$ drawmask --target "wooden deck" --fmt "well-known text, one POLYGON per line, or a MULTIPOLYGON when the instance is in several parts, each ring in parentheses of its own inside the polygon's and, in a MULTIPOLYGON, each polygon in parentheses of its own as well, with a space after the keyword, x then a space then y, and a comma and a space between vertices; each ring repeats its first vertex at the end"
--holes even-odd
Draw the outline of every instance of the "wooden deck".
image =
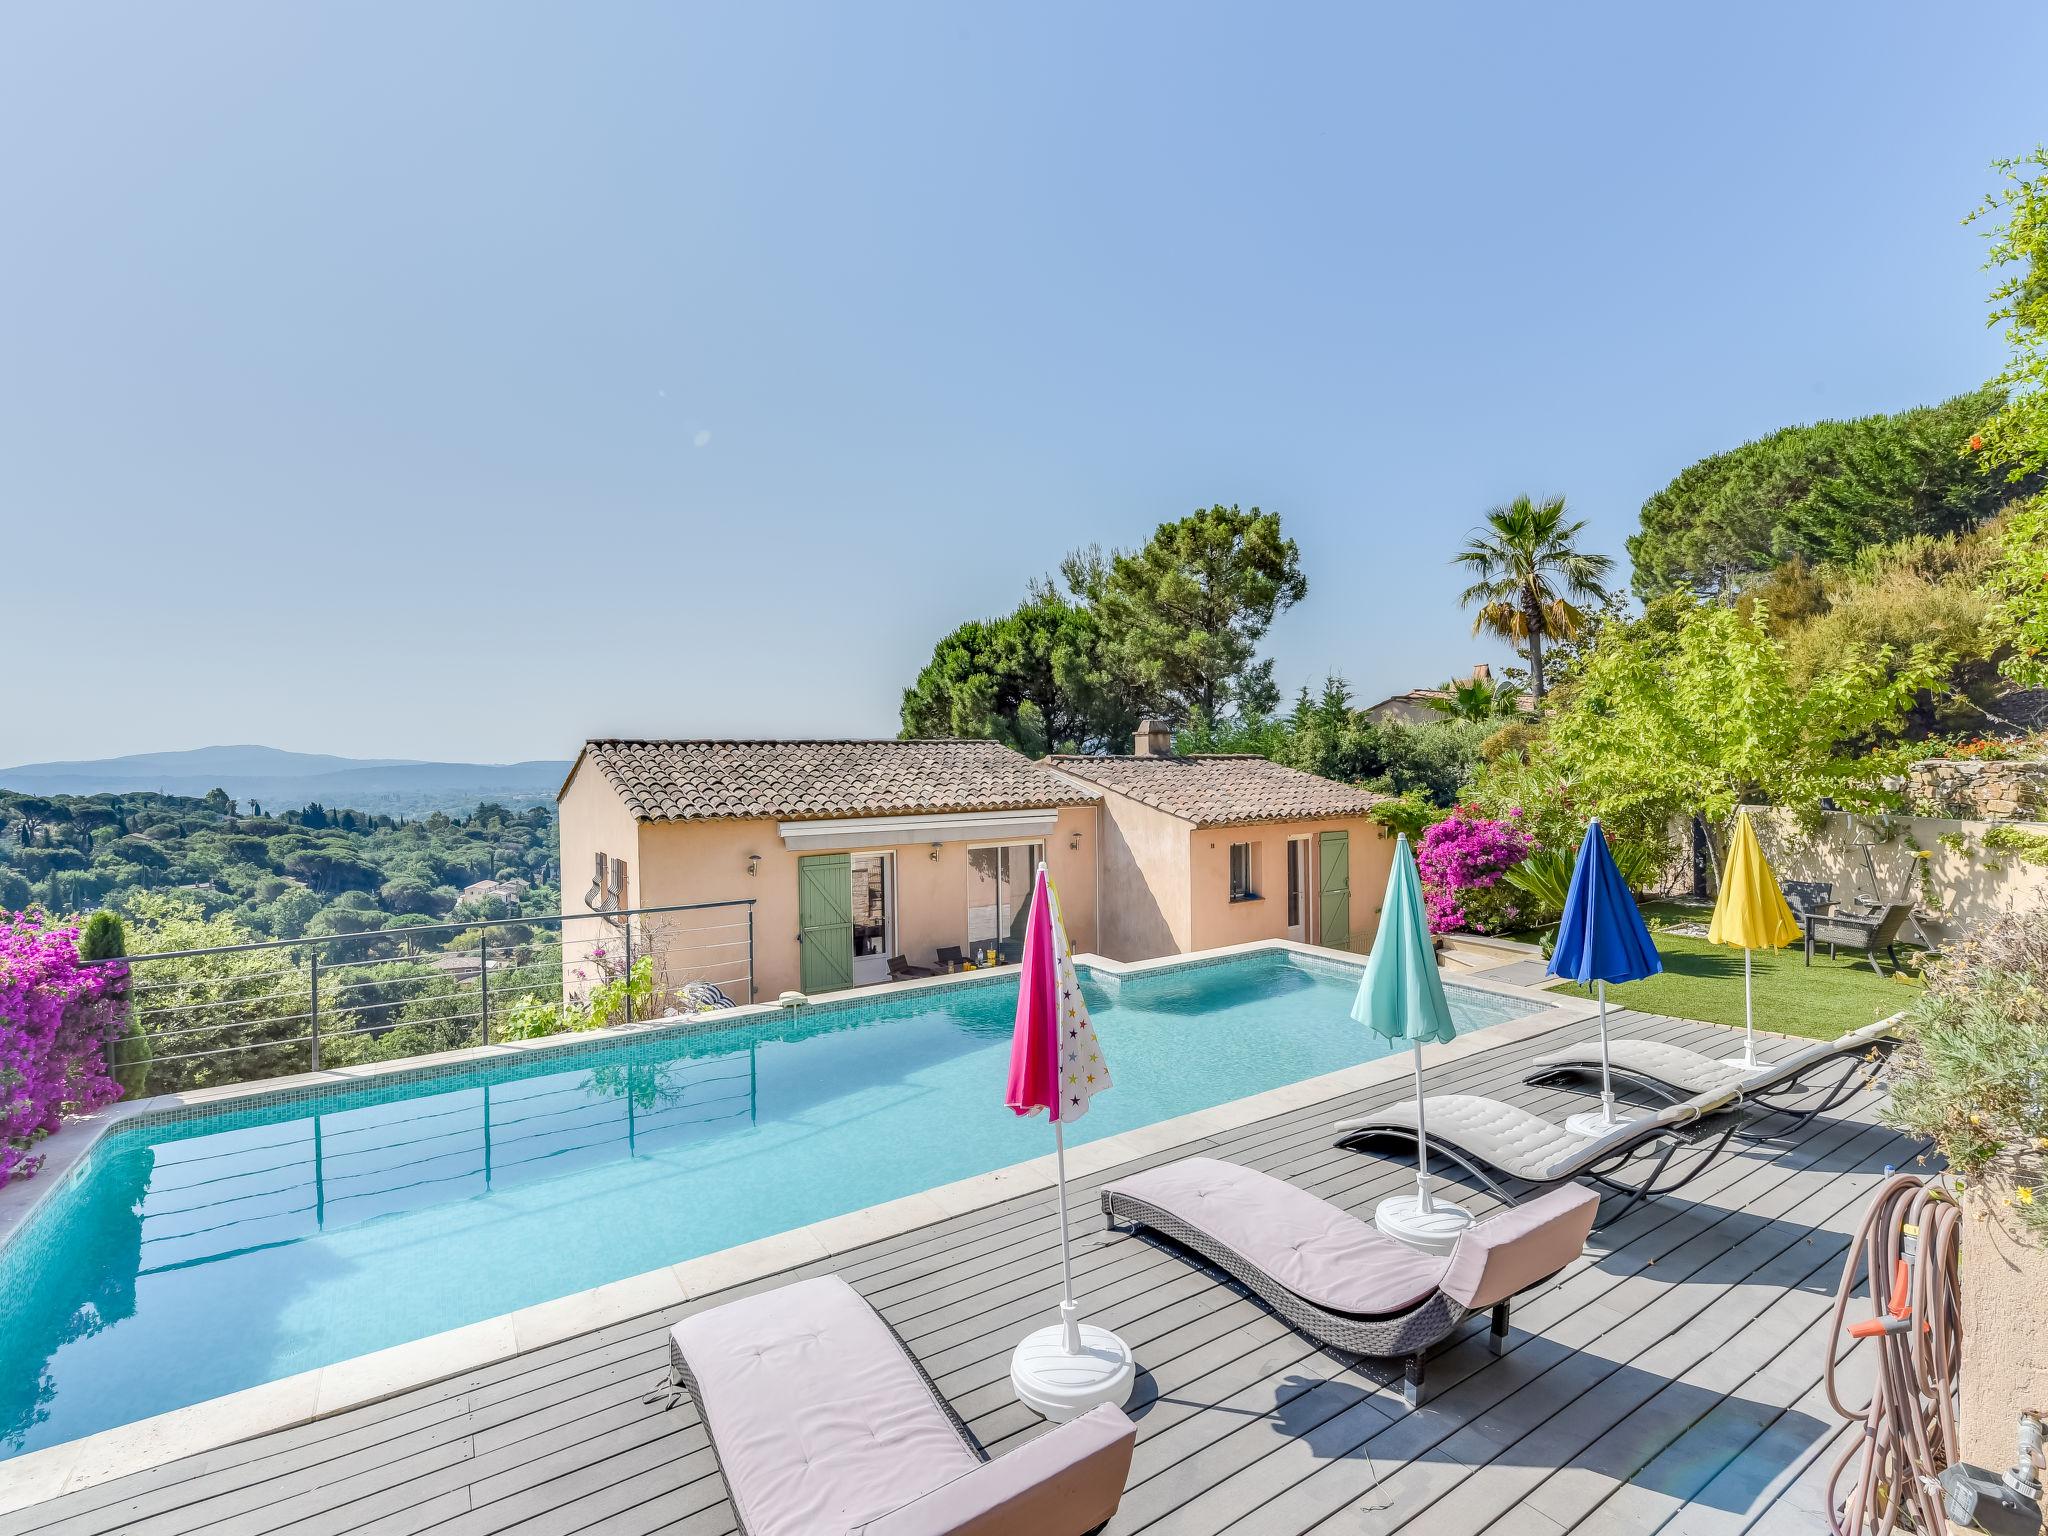
MULTIPOLYGON (((1819 1396, 1828 1309, 1850 1231, 1885 1163, 1910 1165, 1919 1149, 1876 1124, 1868 1095, 1785 1143, 1736 1150, 1678 1196, 1637 1210, 1596 1237, 1585 1259, 1516 1306, 1509 1354, 1486 1353, 1483 1314, 1430 1362, 1427 1402, 1412 1414, 1357 1361, 1314 1347, 1228 1284, 1172 1249, 1104 1229, 1090 1187, 1080 1193, 1076 1274, 1085 1317, 1119 1330, 1146 1368, 1131 1408, 1141 1435, 1115 1533, 1477 1533, 1775 1533, 1819 1529, 1821 1457, 1844 1430, 1819 1396)), ((643 1402, 663 1377, 665 1316, 648 1316, 316 1423, 86 1489, 9 1517, 19 1536, 249 1536, 265 1532, 555 1536, 718 1536, 735 1528, 716 1466, 693 1410, 643 1402)), ((1050 1193, 1040 1193, 859 1250, 831 1263, 887 1315, 988 1450, 996 1455, 1044 1429, 1008 1392, 1007 1355, 1022 1333, 1049 1320, 1058 1288, 1050 1193)), ((1268 1120, 1159 1158, 1199 1149, 1269 1170, 1359 1211, 1413 1180, 1411 1166, 1333 1149, 1330 1120, 1394 1095, 1387 1089, 1268 1120)), ((1432 1090, 1485 1092, 1552 1113, 1586 1106, 1584 1097, 1521 1084, 1528 1057, 1592 1026, 1574 1025, 1445 1070, 1432 1090)), ((1727 1030, 1617 1011, 1618 1031, 1725 1052, 1727 1030)))

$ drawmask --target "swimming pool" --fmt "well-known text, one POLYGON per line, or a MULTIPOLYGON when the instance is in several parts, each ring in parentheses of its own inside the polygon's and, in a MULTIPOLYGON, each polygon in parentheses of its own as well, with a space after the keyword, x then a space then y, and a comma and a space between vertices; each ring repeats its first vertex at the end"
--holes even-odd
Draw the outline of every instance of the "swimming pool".
MULTIPOLYGON (((18 1453, 506 1312, 1044 1154, 1050 1142, 1043 1120, 1019 1121, 1001 1107, 1016 992, 1014 979, 972 981, 756 1020, 737 1028, 604 1042, 464 1071, 112 1129, 0 1255, 0 1456, 18 1453)), ((1386 1046, 1348 1018, 1358 967, 1269 951, 1123 975, 1082 973, 1115 1084, 1071 1130, 1078 1144, 1383 1056, 1386 1046)), ((1528 1000, 1449 985, 1461 1032, 1529 1014, 1528 1000)))

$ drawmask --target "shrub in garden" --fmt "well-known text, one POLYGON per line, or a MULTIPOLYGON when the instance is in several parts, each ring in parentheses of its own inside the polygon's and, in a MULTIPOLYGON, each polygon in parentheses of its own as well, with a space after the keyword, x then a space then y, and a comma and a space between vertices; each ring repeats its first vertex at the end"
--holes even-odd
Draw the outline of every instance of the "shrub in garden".
POLYGON ((54 927, 40 911, 0 913, 0 1184, 32 1175, 42 1160, 29 1152, 35 1142, 57 1129, 65 1112, 89 1112, 114 1101, 121 1091, 108 1072, 106 1048, 109 1037, 126 1030, 126 1011, 111 993, 125 967, 82 965, 76 927, 54 927))
POLYGON ((1416 855, 1431 932, 1495 933, 1514 926, 1521 913, 1525 898, 1503 879, 1508 870, 1525 860, 1536 844, 1520 825, 1518 812, 1505 819, 1491 819, 1464 805, 1424 830, 1416 855))
MULTIPOLYGON (((123 1098, 133 1100, 147 1095, 153 1049, 146 1031, 134 1020, 129 1003, 130 968, 125 965, 107 966, 106 1006, 119 1011, 119 1031, 110 1030, 108 1052, 110 1073, 119 1086, 123 1098)), ((92 914, 82 930, 78 945, 80 959, 91 964, 119 959, 127 954, 124 922, 118 914, 103 910, 92 914)))
POLYGON ((1905 1131, 1932 1139, 1952 1170, 1969 1178, 1987 1177, 2037 1241, 2048 1240, 2048 1106, 2041 1087, 2048 1079, 2048 913, 2011 913, 1928 966, 1928 987, 1908 1014, 1907 1042, 1895 1057, 1885 1118, 1905 1131))

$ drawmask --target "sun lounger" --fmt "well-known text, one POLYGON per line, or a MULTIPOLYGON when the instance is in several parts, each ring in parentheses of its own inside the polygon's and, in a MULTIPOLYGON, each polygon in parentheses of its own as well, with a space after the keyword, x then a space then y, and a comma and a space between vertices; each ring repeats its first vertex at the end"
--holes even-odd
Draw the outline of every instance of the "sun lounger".
MULTIPOLYGON (((1741 1124, 1740 1097, 1733 1089, 1701 1094, 1629 1123, 1604 1137, 1586 1138, 1518 1106, 1475 1095, 1432 1096, 1424 1100, 1430 1157, 1442 1156, 1466 1170, 1500 1198, 1512 1204, 1516 1198, 1491 1176, 1490 1169, 1536 1185, 1557 1185, 1585 1176, 1629 1198, 1599 1225, 1615 1220, 1642 1201, 1679 1189, 1712 1162, 1741 1124), (1692 1127, 1717 1120, 1724 1124, 1717 1138, 1688 1140, 1692 1127), (1693 1149, 1681 1173, 1671 1167, 1673 1156, 1683 1148, 1693 1149), (1619 1177, 1625 1169, 1641 1165, 1647 1171, 1632 1183, 1619 1177)), ((1356 1149, 1375 1139, 1416 1140, 1416 1104, 1404 1099, 1367 1115, 1338 1122, 1339 1146, 1356 1149)))
POLYGON ((1559 1272, 1582 1252, 1598 1200, 1589 1190, 1567 1188, 1473 1224, 1448 1257, 1422 1253, 1376 1231, 1370 1224, 1285 1181, 1229 1162, 1197 1156, 1110 1182, 1100 1196, 1109 1221, 1150 1227, 1224 1270, 1264 1300, 1288 1323, 1319 1342, 1364 1356, 1407 1357, 1403 1393, 1411 1407, 1420 1403, 1424 1351, 1442 1342, 1471 1314, 1492 1310, 1491 1345, 1499 1353, 1507 1335, 1509 1298, 1559 1272))
MULTIPOLYGON (((1847 1100, 1861 1086, 1861 1069, 1874 1054, 1885 1055, 1900 1042, 1893 1022, 1886 1020, 1831 1040, 1812 1044, 1779 1061, 1749 1071, 1684 1048, 1660 1042, 1623 1039, 1608 1042, 1612 1076, 1674 1102, 1705 1093, 1736 1091, 1748 1102, 1791 1120, 1794 1129, 1847 1100), (1794 1111, 1786 1105, 1812 1092, 1805 1080, 1818 1070, 1838 1060, 1844 1063, 1842 1074, 1816 1102, 1794 1111)), ((1537 1084, 1600 1076, 1601 1059, 1598 1041, 1588 1041, 1536 1056, 1526 1081, 1537 1084)))
POLYGON ((1136 1432, 1118 1407, 1101 1406, 989 1462, 917 1362, 875 1310, 839 1277, 827 1275, 748 1297, 687 1317, 670 1332, 671 1371, 697 1404, 744 1536, 1005 1536, 1081 1536, 1107 1522, 1120 1503, 1136 1432))

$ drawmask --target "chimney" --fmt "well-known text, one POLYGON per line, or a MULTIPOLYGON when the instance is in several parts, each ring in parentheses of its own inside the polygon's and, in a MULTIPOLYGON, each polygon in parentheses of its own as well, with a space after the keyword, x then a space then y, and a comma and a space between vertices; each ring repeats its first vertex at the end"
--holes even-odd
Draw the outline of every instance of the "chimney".
POLYGON ((1173 753, 1171 728, 1163 720, 1150 716, 1145 716, 1139 721, 1134 742, 1134 755, 1140 757, 1168 757, 1173 753))
POLYGON ((1476 682, 1491 683, 1492 679, 1491 667, 1489 663, 1482 662, 1474 665, 1472 672, 1472 680, 1476 682))

